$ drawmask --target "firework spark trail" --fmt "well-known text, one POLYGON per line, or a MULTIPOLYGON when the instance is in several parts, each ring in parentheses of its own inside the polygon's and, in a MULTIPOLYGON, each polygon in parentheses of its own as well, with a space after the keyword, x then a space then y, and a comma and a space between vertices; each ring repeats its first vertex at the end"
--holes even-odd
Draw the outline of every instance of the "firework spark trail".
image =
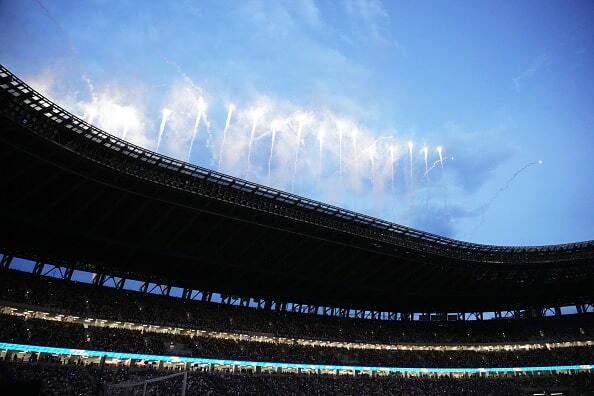
POLYGON ((172 113, 172 111, 166 108, 165 107, 162 111, 162 118, 160 126, 159 131, 156 148, 157 153, 158 152, 162 139, 167 120, 172 113))
POLYGON ((522 173, 529 168, 535 165, 539 165, 543 163, 542 159, 541 160, 533 161, 526 164, 520 168, 508 179, 504 185, 497 190, 485 204, 478 209, 481 215, 481 220, 477 226, 473 229, 472 233, 476 232, 477 229, 481 227, 485 220, 485 215, 488 210, 493 203, 498 197, 501 193, 508 189, 513 181, 522 173))
POLYGON ((65 38, 68 42, 70 52, 73 57, 76 57, 77 51, 73 39, 57 20, 53 17, 49 10, 41 0, 34 0, 42 10, 44 14, 56 27, 65 38))
POLYGON ((228 112, 225 125, 223 132, 222 140, 219 151, 218 164, 218 169, 220 172, 221 166, 222 157, 223 153, 226 139, 227 132, 229 128, 230 123, 233 111, 234 111, 235 107, 233 104, 229 104, 228 108, 228 112))
POLYGON ((505 184, 496 191, 487 203, 483 208, 487 209, 500 194, 509 188, 512 182, 523 172, 530 167, 539 164, 543 163, 542 159, 537 161, 533 161, 525 165, 519 169, 507 180, 505 184))
POLYGON ((413 142, 409 141, 408 143, 409 157, 409 162, 410 180, 411 184, 412 184, 413 176, 413 142))
POLYGON ((196 117, 194 125, 191 139, 186 159, 186 162, 189 162, 191 153, 192 151, 193 144, 198 134, 198 130, 200 122, 202 117, 203 111, 199 110, 196 117))
POLYGON ((376 149, 375 145, 372 145, 369 150, 370 170, 371 171, 370 180, 372 185, 374 184, 375 168, 375 159, 376 149))
POLYGON ((422 151, 424 155, 425 173, 425 176, 429 175, 428 174, 428 150, 427 146, 424 146, 422 149, 422 151))
POLYGON ((163 58, 165 62, 174 66, 179 74, 181 75, 186 82, 190 84, 190 85, 196 92, 200 92, 202 91, 200 87, 199 87, 195 84, 190 76, 185 73, 182 69, 176 62, 171 60, 167 58, 163 58))
POLYGON ((95 91, 95 87, 91 80, 85 75, 83 75, 82 78, 86 85, 91 95, 91 105, 87 108, 83 117, 89 124, 93 124, 93 122, 98 112, 97 107, 98 98, 95 91))
POLYGON ((302 132, 305 121, 303 117, 299 120, 299 124, 297 134, 297 144, 296 148, 294 164, 292 177, 291 188, 291 192, 293 192, 294 191, 294 187, 295 181, 298 162, 300 149, 301 139, 302 132))
POLYGON ((372 150, 373 150, 375 156, 377 145, 377 143, 384 140, 393 139, 393 136, 384 136, 376 139, 357 155, 354 157, 357 161, 358 160, 362 158, 363 154, 368 153, 372 150))
POLYGON ((394 190, 394 186, 395 168, 395 146, 391 145, 389 149, 390 157, 391 177, 391 185, 392 191, 394 190))
POLYGON ((443 163, 442 150, 443 150, 441 146, 439 146, 438 145, 437 150, 439 157, 439 161, 442 168, 443 168, 443 163))
POLYGON ((84 75, 82 75, 82 78, 85 83, 86 84, 90 94, 91 94, 92 101, 93 103, 97 102, 98 98, 96 93, 95 91, 95 87, 91 80, 88 76, 84 75))
POLYGON ((278 126, 277 126, 275 122, 271 127, 272 128, 271 135, 271 142, 269 155, 268 162, 268 184, 270 184, 271 176, 271 164, 272 160, 275 141, 276 134, 278 126))
POLYGON ((250 138, 248 146, 248 155, 247 162, 246 175, 246 179, 248 178, 250 169, 251 161, 252 146, 253 144, 255 133, 259 116, 258 114, 254 113, 253 115, 253 119, 252 126, 250 134, 250 138))
MULTIPOLYGON (((201 121, 202 121, 206 128, 208 135, 207 146, 211 140, 212 136, 211 126, 206 113, 206 104, 202 96, 199 96, 198 101, 198 114, 197 114, 193 131, 193 135, 187 157, 187 161, 189 161, 190 156, 193 145, 194 140, 197 135, 197 129, 201 121)), ((200 94, 203 90, 195 84, 191 77, 182 70, 178 63, 165 57, 163 58, 166 63, 174 66, 176 70, 182 77, 184 81, 190 85, 194 92, 190 91, 192 95, 196 94, 196 93, 200 94)), ((157 85, 152 88, 161 86, 157 85)))
POLYGON ((392 136, 383 136, 373 141, 372 144, 373 146, 377 146, 377 143, 384 140, 394 139, 394 137, 392 136))
POLYGON ((443 168, 443 163, 449 160, 454 160, 454 157, 451 157, 447 158, 441 158, 433 163, 424 174, 424 176, 428 176, 430 172, 438 166, 438 165, 442 167, 440 168, 443 168))
POLYGON ((92 124, 93 124, 95 118, 97 114, 97 112, 93 110, 88 113, 90 114, 86 114, 85 120, 86 118, 87 123, 92 124))
POLYGON ((319 165, 318 182, 321 178, 321 177, 323 166, 323 153, 324 137, 325 133, 324 129, 319 129, 318 132, 319 152, 319 165))
POLYGON ((212 131, 211 124, 208 119, 207 113, 203 111, 202 114, 201 120, 203 125, 207 128, 206 129, 208 136, 207 142, 207 146, 211 143, 212 135, 213 132, 212 131))
POLYGON ((339 143, 339 177, 341 181, 342 179, 342 149, 343 131, 343 127, 342 123, 338 123, 339 143))
POLYGON ((256 142, 266 137, 271 135, 271 130, 269 130, 259 135, 254 137, 254 142, 256 142))
POLYGON ((123 130, 121 137, 122 140, 125 140, 128 132, 128 126, 126 125, 123 130))
POLYGON ((360 153, 354 157, 357 161, 363 154, 367 153, 369 154, 369 158, 371 165, 371 177, 372 184, 374 180, 375 166, 375 158, 377 151, 377 143, 383 140, 393 139, 393 136, 385 136, 379 138, 375 140, 360 153))

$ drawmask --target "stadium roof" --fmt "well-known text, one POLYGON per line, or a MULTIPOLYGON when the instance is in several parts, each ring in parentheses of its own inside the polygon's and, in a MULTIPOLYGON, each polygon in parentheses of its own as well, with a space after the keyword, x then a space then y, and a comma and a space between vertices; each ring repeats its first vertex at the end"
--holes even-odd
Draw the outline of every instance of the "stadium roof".
POLYGON ((308 304, 388 311, 484 310, 550 306, 592 301, 594 274, 594 241, 537 247, 491 246, 462 242, 409 228, 225 175, 149 151, 93 127, 41 95, 0 66, 0 154, 1 168, 0 187, 4 198, 0 210, 0 249, 91 271, 228 294, 308 304))

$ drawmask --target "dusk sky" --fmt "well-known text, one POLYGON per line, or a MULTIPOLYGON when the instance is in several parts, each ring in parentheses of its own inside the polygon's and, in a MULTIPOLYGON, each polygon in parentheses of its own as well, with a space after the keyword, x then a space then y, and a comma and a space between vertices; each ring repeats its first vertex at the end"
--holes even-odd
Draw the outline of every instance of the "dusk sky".
POLYGON ((540 245, 594 239, 594 1, 451 1, 411 2, 371 0, 333 1, 100 1, 0 0, 0 63, 61 106, 113 134, 147 148, 160 152, 208 168, 415 228, 466 241, 507 245, 540 245))

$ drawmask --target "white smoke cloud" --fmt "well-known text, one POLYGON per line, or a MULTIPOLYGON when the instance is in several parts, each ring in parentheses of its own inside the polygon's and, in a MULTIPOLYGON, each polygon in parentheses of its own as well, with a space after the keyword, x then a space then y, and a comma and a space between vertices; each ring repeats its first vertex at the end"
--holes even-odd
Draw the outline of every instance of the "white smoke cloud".
MULTIPOLYGON (((196 137, 207 144, 209 143, 208 136, 201 136, 201 132, 208 134, 208 119, 206 116, 207 104, 203 96, 202 90, 191 82, 188 78, 184 78, 175 82, 171 87, 165 99, 163 107, 171 110, 164 133, 165 151, 169 154, 180 159, 186 159, 193 135, 196 126, 196 137), (197 117, 200 117, 200 122, 196 125, 197 117)), ((194 142, 194 146, 198 142, 194 142)))
POLYGON ((86 121, 110 133, 127 140, 135 144, 145 147, 149 147, 151 140, 146 134, 150 124, 140 109, 136 106, 127 102, 125 96, 122 92, 112 88, 103 88, 98 92, 94 92, 91 101, 77 101, 76 108, 86 121))
MULTIPOLYGON (((380 131, 359 122, 354 118, 323 108, 304 108, 293 103, 258 94, 236 107, 232 114, 223 147, 223 122, 229 103, 209 94, 184 74, 171 84, 158 108, 149 105, 145 96, 122 85, 112 84, 95 84, 88 78, 76 89, 71 89, 56 78, 56 74, 47 71, 29 81, 34 88, 40 89, 54 101, 105 131, 147 148, 156 149, 158 128, 163 108, 171 111, 165 123, 159 151, 171 156, 216 168, 219 161, 223 172, 259 183, 395 220, 407 210, 393 208, 396 204, 414 200, 415 196, 430 194, 436 190, 424 173, 424 153, 418 149, 423 143, 416 141, 412 159, 413 167, 411 180, 410 159, 407 144, 409 137, 401 135, 395 128, 380 131), (209 114, 214 116, 215 126, 210 125, 209 114)), ((428 146, 430 164, 438 159, 436 149, 440 142, 428 146)), ((444 173, 441 168, 431 176, 437 176, 444 173)))
POLYGON ((152 140, 150 134, 152 127, 152 122, 146 115, 144 111, 144 105, 132 91, 138 91, 114 84, 103 84, 96 86, 88 77, 82 77, 86 89, 83 93, 78 89, 72 87, 72 81, 63 81, 60 73, 54 69, 49 68, 42 71, 39 75, 24 80, 33 88, 62 107, 101 129, 116 136, 124 138, 133 143, 143 147, 150 147, 152 140))

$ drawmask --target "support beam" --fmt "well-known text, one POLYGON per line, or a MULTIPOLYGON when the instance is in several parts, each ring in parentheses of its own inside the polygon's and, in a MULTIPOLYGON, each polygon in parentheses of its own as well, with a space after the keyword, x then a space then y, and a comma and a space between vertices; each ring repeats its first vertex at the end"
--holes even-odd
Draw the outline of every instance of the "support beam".
POLYGON ((170 285, 156 284, 152 284, 151 286, 150 282, 144 282, 141 283, 139 287, 139 291, 143 293, 153 293, 153 291, 158 290, 161 295, 169 296, 170 295, 171 287, 170 285))
POLYGON ((92 275, 91 284, 99 286, 103 285, 103 276, 105 275, 98 273, 92 273, 92 275))
POLYGON ((59 278, 64 279, 64 272, 61 267, 51 264, 48 263, 44 268, 45 272, 41 271, 43 272, 39 275, 46 276, 56 272, 59 274, 59 278))
POLYGON ((13 256, 4 254, 0 260, 0 268, 5 269, 9 269, 12 261, 13 260, 13 256))
POLYGON ((121 290, 124 288, 126 280, 126 278, 120 277, 118 278, 114 278, 118 280, 115 283, 115 287, 117 290, 121 290))
POLYGON ((72 268, 65 268, 63 273, 62 276, 63 279, 66 280, 70 281, 72 278, 73 273, 74 269, 72 268))
POLYGON ((211 302, 212 298, 212 293, 210 292, 203 292, 202 296, 201 301, 206 302, 211 302))
POLYGON ((251 298, 247 298, 243 297, 240 300, 240 305, 244 307, 249 307, 250 299, 251 298))
POLYGON ((192 289, 187 288, 183 288, 182 293, 181 299, 191 299, 192 289))
POLYGON ((183 288, 181 297, 182 299, 193 300, 203 300, 205 293, 201 291, 188 288, 183 288))
POLYGON ((159 289, 162 295, 169 296, 170 294, 171 289, 171 285, 159 285, 159 289))
POLYGON ((576 307, 577 313, 585 313, 590 312, 588 311, 592 309, 592 304, 576 304, 576 307))
POLYGON ((44 265, 44 263, 40 261, 38 261, 36 262, 32 272, 34 275, 41 275, 44 265))
POLYGON ((139 291, 143 293, 147 293, 148 292, 148 288, 149 284, 148 282, 142 282, 139 287, 139 291))
POLYGON ((113 281, 113 287, 118 290, 122 290, 125 284, 126 278, 118 277, 105 274, 97 273, 93 273, 91 283, 98 286, 105 286, 109 281, 113 281))

